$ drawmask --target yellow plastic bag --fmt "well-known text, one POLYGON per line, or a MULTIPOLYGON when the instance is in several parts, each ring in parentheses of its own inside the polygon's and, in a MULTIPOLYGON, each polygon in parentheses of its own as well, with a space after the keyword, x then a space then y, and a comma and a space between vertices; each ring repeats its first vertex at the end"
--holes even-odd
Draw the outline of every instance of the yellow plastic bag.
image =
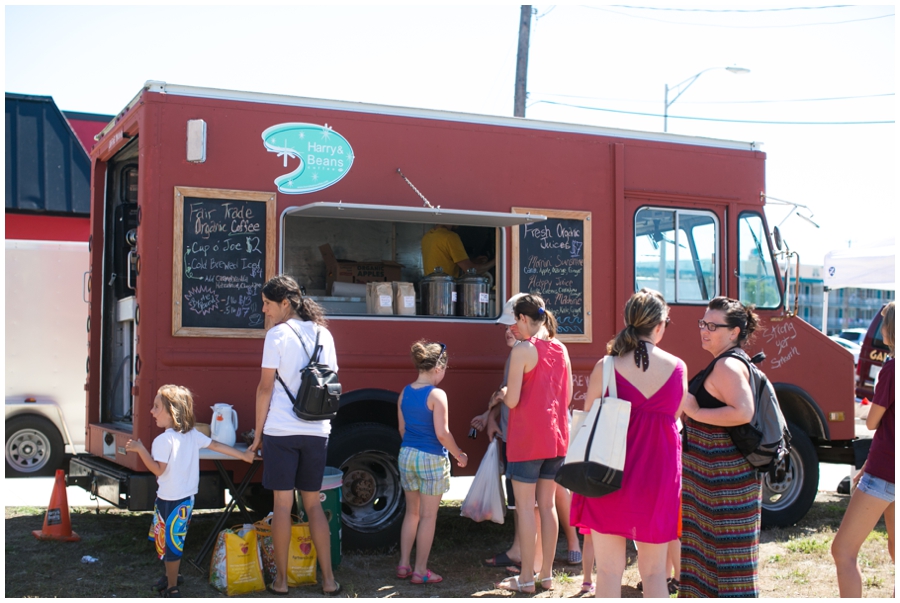
POLYGON ((252 529, 244 530, 241 525, 234 528, 224 530, 218 534, 210 566, 210 584, 230 596, 265 590, 256 531, 252 529), (244 536, 237 534, 238 529, 244 536))
MULTIPOLYGON (((308 523, 301 523, 297 516, 292 515, 291 541, 289 546, 287 575, 288 585, 292 587, 303 585, 316 584, 316 568, 317 554, 312 541, 308 523)), ((274 581, 276 571, 271 532, 272 514, 254 524, 259 539, 262 562, 268 582, 274 581)))

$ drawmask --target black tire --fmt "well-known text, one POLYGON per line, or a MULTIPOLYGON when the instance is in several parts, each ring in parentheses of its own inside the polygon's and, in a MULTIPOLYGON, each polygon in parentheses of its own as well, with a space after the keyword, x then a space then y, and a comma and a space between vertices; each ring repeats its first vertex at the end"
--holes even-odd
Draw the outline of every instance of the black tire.
POLYGON ((762 527, 786 527, 794 525, 806 515, 815 500, 819 478, 819 461, 814 447, 808 435, 799 426, 788 422, 791 438, 790 470, 782 483, 774 483, 768 474, 763 475, 763 494, 762 527))
POLYGON ((342 502, 342 548, 346 551, 360 550, 367 551, 384 550, 394 546, 399 542, 400 532, 405 511, 405 498, 401 487, 397 461, 401 442, 401 438, 397 429, 378 423, 355 423, 336 429, 330 437, 327 461, 329 466, 339 468, 343 473, 342 502))
POLYGON ((52 422, 42 417, 31 415, 23 415, 11 418, 6 423, 6 477, 52 476, 62 465, 65 454, 64 442, 59 432, 52 422))

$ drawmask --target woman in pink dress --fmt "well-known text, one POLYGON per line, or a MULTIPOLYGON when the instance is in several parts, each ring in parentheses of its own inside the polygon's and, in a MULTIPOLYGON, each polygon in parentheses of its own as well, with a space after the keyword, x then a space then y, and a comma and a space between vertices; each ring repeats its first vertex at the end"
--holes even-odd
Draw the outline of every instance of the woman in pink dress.
MULTIPOLYGON (((626 539, 634 540, 638 549, 638 565, 645 597, 669 597, 666 580, 667 543, 676 539, 681 486, 681 443, 675 421, 687 388, 686 368, 683 361, 657 347, 669 322, 667 305, 660 293, 649 289, 643 289, 631 297, 625 307, 625 327, 607 347, 608 355, 613 357, 618 397, 632 403, 627 439, 627 450, 621 489, 600 498, 590 498, 573 494, 571 524, 590 528, 597 564, 596 597, 620 597, 622 576, 626 565, 626 539)), ((593 370, 585 399, 586 412, 602 396, 603 360, 593 370)))

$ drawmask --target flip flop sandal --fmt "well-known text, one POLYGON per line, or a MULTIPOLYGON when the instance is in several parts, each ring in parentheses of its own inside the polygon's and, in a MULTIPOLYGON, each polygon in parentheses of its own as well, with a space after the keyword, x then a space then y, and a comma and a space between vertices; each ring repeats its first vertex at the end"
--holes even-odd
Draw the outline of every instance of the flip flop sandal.
POLYGON ((342 587, 339 582, 335 581, 336 587, 333 591, 322 591, 323 595, 332 597, 340 595, 342 591, 342 587))
POLYGON ((505 552, 496 555, 489 560, 482 560, 482 565, 489 567, 500 567, 515 566, 520 567, 521 564, 514 561, 505 552))
POLYGON ((166 589, 162 594, 163 597, 178 598, 182 598, 182 595, 178 586, 174 586, 166 589))
POLYGON ((415 572, 412 573, 410 583, 413 584, 434 584, 442 582, 444 580, 441 576, 434 573, 430 570, 426 570, 426 574, 422 575, 415 572))
POLYGON ((279 596, 285 596, 289 594, 289 590, 287 591, 279 591, 275 590, 273 585, 274 584, 270 583, 265 585, 265 590, 270 593, 279 596))
POLYGON ((396 568, 396 577, 399 579, 406 579, 411 577, 412 573, 412 568, 408 566, 399 566, 399 564, 396 568))
POLYGON ((534 591, 526 591, 522 588, 534 588, 535 582, 533 581, 525 583, 520 583, 517 576, 515 579, 515 588, 512 587, 512 577, 495 585, 495 588, 506 591, 530 594, 534 594, 534 591))
POLYGON ((580 591, 583 595, 588 593, 594 596, 595 592, 595 588, 592 582, 583 582, 580 591))
MULTIPOLYGON (((168 589, 168 581, 167 576, 164 575, 154 584, 152 588, 160 593, 168 589)), ((184 581, 183 575, 179 573, 177 579, 177 586, 183 585, 184 581)))

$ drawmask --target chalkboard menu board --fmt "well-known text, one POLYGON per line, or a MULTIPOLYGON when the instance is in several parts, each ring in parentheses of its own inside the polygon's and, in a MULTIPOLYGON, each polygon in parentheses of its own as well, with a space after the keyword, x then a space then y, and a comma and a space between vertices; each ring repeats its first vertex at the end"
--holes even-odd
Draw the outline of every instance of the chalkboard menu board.
POLYGON ((274 275, 275 257, 275 195, 271 193, 180 187, 175 187, 174 199, 173 274, 173 335, 205 337, 264 337, 265 333, 260 292, 266 281, 274 275))
POLYGON ((590 212, 564 211, 530 208, 512 208, 514 213, 530 213, 546 215, 548 220, 515 227, 512 258, 513 266, 512 282, 513 292, 539 293, 558 321, 558 337, 562 342, 592 342, 591 315, 591 235, 590 212))

